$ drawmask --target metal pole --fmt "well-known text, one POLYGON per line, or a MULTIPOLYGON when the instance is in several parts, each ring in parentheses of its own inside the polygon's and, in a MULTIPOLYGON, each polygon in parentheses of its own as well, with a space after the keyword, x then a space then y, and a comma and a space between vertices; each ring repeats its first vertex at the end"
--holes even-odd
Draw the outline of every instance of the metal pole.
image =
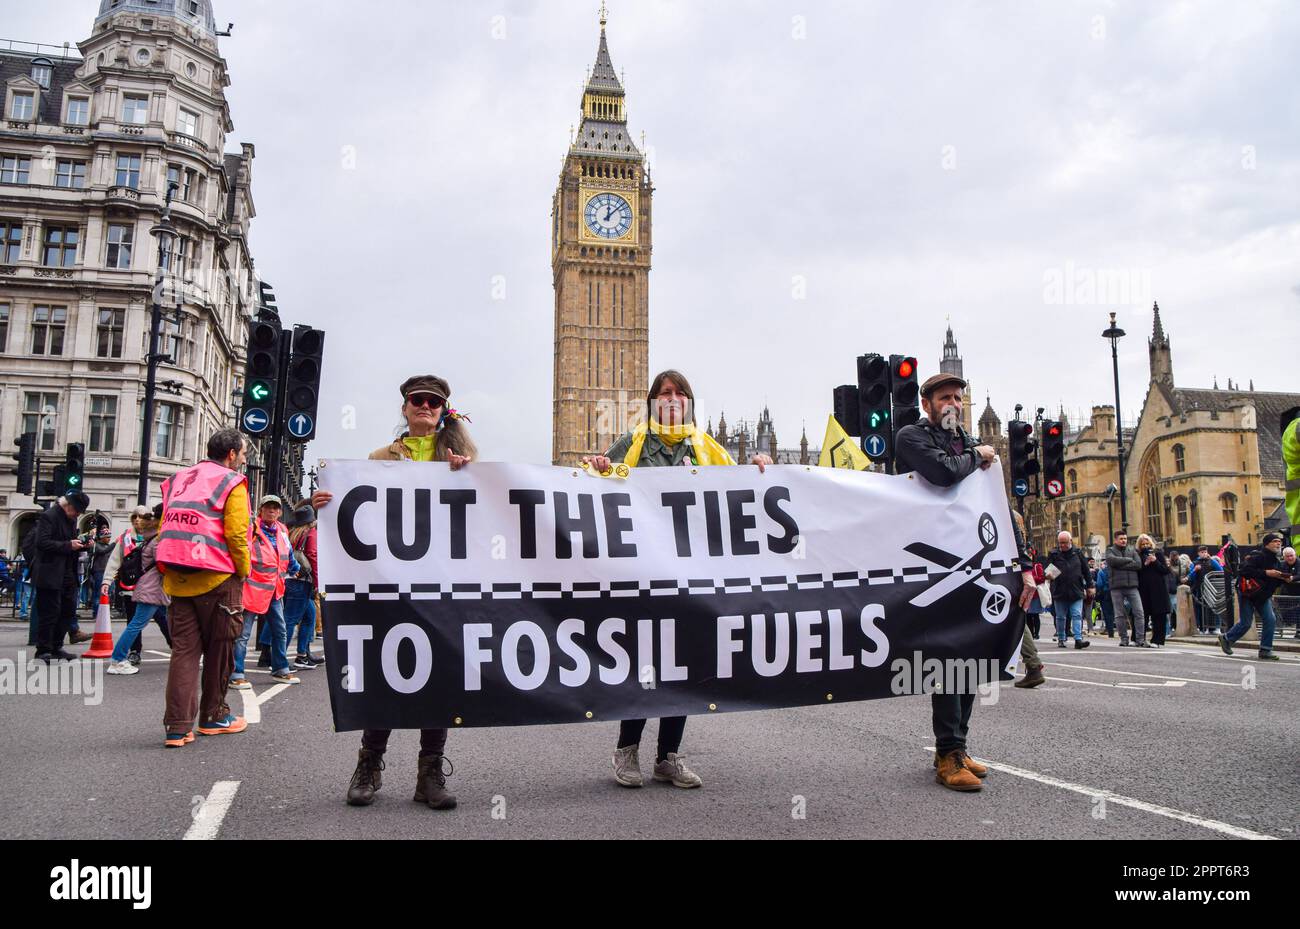
POLYGON ((1110 328, 1101 335, 1110 340, 1112 347, 1112 359, 1114 380, 1117 448, 1117 460, 1119 472, 1118 486, 1121 506, 1121 530, 1128 531, 1127 500, 1124 467, 1124 449, 1122 433, 1122 416, 1118 367, 1118 340, 1127 334, 1117 326, 1117 312, 1110 312, 1110 328))
POLYGON ((170 204, 177 185, 171 182, 167 188, 164 207, 160 223, 151 232, 158 236, 158 269, 151 307, 150 332, 142 427, 142 434, 137 501, 138 505, 146 505, 149 497, 149 476, 155 403, 157 368, 160 360, 159 343, 162 315, 160 298, 164 273, 170 271, 170 267, 164 267, 164 256, 169 251, 170 227, 170 204))
POLYGON ((275 402, 275 413, 271 435, 266 478, 266 493, 282 495, 284 462, 285 430, 284 422, 287 399, 288 370, 291 358, 292 332, 281 330, 279 377, 275 402))

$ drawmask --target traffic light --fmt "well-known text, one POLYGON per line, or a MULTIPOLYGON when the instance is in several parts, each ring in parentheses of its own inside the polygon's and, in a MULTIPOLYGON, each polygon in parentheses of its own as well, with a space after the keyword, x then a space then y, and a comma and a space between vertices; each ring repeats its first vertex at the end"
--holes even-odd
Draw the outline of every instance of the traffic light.
POLYGON ((1064 447, 1065 441, 1063 423, 1056 421, 1043 421, 1042 426, 1042 439, 1044 490, 1046 496, 1053 498, 1062 496, 1065 492, 1065 480, 1064 447))
POLYGON ((322 370, 323 345, 325 333, 307 326, 294 326, 293 335, 292 355, 286 381, 286 400, 284 425, 292 442, 305 442, 314 438, 316 427, 318 396, 322 370))
POLYGON ((280 355, 281 327, 277 317, 270 316, 250 321, 244 388, 244 399, 240 424, 242 431, 251 436, 261 436, 270 432, 275 416, 277 389, 280 377, 280 355))
POLYGON ((890 369, 882 355, 873 353, 860 356, 857 360, 858 372, 859 414, 861 446, 865 454, 875 462, 891 462, 893 455, 890 404, 890 369))
POLYGON ((835 388, 833 395, 833 406, 835 419, 849 437, 860 437, 861 431, 861 422, 859 410, 859 388, 854 385, 843 385, 835 388))
POLYGON ((898 355, 891 355, 889 365, 891 388, 890 392, 892 408, 893 447, 897 447, 897 436, 900 430, 919 421, 921 417, 919 402, 919 385, 917 379, 917 363, 914 357, 898 355))
POLYGON ((25 433, 20 437, 15 439, 14 444, 20 449, 14 456, 18 463, 17 469, 17 494, 26 495, 32 493, 35 471, 36 433, 25 433))
POLYGON ((1011 462, 1011 476, 1013 493, 1020 497, 1027 496, 1029 491, 1029 479, 1039 472, 1039 464, 1037 458, 1037 443, 1033 438, 1033 424, 1017 420, 1009 423, 1008 429, 1009 443, 1009 454, 1011 462))
POLYGON ((66 448, 63 478, 61 482, 56 480, 57 492, 61 495, 83 491, 85 458, 85 446, 81 443, 69 443, 66 448))

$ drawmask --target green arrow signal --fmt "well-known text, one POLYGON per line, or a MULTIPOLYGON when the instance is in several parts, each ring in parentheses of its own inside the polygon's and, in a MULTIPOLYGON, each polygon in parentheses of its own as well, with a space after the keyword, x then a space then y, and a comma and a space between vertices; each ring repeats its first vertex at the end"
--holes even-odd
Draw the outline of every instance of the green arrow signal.
POLYGON ((270 396, 271 392, 270 386, 263 382, 255 382, 250 385, 248 392, 251 399, 255 402, 260 403, 266 400, 270 396))
POLYGON ((70 475, 67 479, 67 483, 72 486, 75 486, 79 484, 81 479, 79 475, 70 475))

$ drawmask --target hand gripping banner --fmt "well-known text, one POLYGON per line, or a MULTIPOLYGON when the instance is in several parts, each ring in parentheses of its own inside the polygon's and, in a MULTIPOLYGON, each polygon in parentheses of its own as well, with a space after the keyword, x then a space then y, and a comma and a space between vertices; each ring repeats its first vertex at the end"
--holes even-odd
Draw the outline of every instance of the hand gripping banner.
POLYGON ((1022 585, 1000 467, 976 473, 953 488, 935 488, 921 478, 802 466, 635 469, 626 480, 601 479, 576 469, 476 462, 455 473, 445 464, 330 460, 320 464, 320 487, 335 496, 320 512, 320 569, 326 595, 325 646, 336 729, 459 727, 562 723, 725 712, 862 700, 922 691, 911 683, 941 662, 993 669, 980 680, 1007 679, 1021 640, 1023 616, 1014 606, 1022 585))

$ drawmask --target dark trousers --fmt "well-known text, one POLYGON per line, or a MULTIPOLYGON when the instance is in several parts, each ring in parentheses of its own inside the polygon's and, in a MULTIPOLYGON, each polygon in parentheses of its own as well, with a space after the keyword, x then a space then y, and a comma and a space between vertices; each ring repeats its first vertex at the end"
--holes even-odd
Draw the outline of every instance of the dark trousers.
MULTIPOLYGON (((446 728, 420 729, 420 746, 419 757, 443 756, 448 733, 446 728)), ((363 731, 362 742, 362 747, 368 750, 382 755, 386 750, 387 744, 392 730, 367 729, 363 731)))
MULTIPOLYGON (((665 761, 669 753, 678 753, 684 733, 686 717, 660 718, 659 723, 657 761, 665 761)), ((625 748, 639 744, 646 723, 645 719, 621 721, 617 748, 625 748)))
POLYGON ((1041 614, 1035 613, 1026 615, 1026 624, 1035 640, 1039 638, 1041 625, 1041 614))
POLYGON ((1148 619, 1148 628, 1150 632, 1152 644, 1163 646, 1165 643, 1168 614, 1152 614, 1148 619))
POLYGON ((73 629, 77 604, 77 589, 74 583, 60 588, 37 588, 35 598, 36 612, 38 619, 36 638, 37 653, 48 653, 62 648, 66 636, 73 629))
POLYGON ((965 750, 970 718, 977 694, 932 694, 932 717, 936 748, 941 755, 956 749, 965 750))

